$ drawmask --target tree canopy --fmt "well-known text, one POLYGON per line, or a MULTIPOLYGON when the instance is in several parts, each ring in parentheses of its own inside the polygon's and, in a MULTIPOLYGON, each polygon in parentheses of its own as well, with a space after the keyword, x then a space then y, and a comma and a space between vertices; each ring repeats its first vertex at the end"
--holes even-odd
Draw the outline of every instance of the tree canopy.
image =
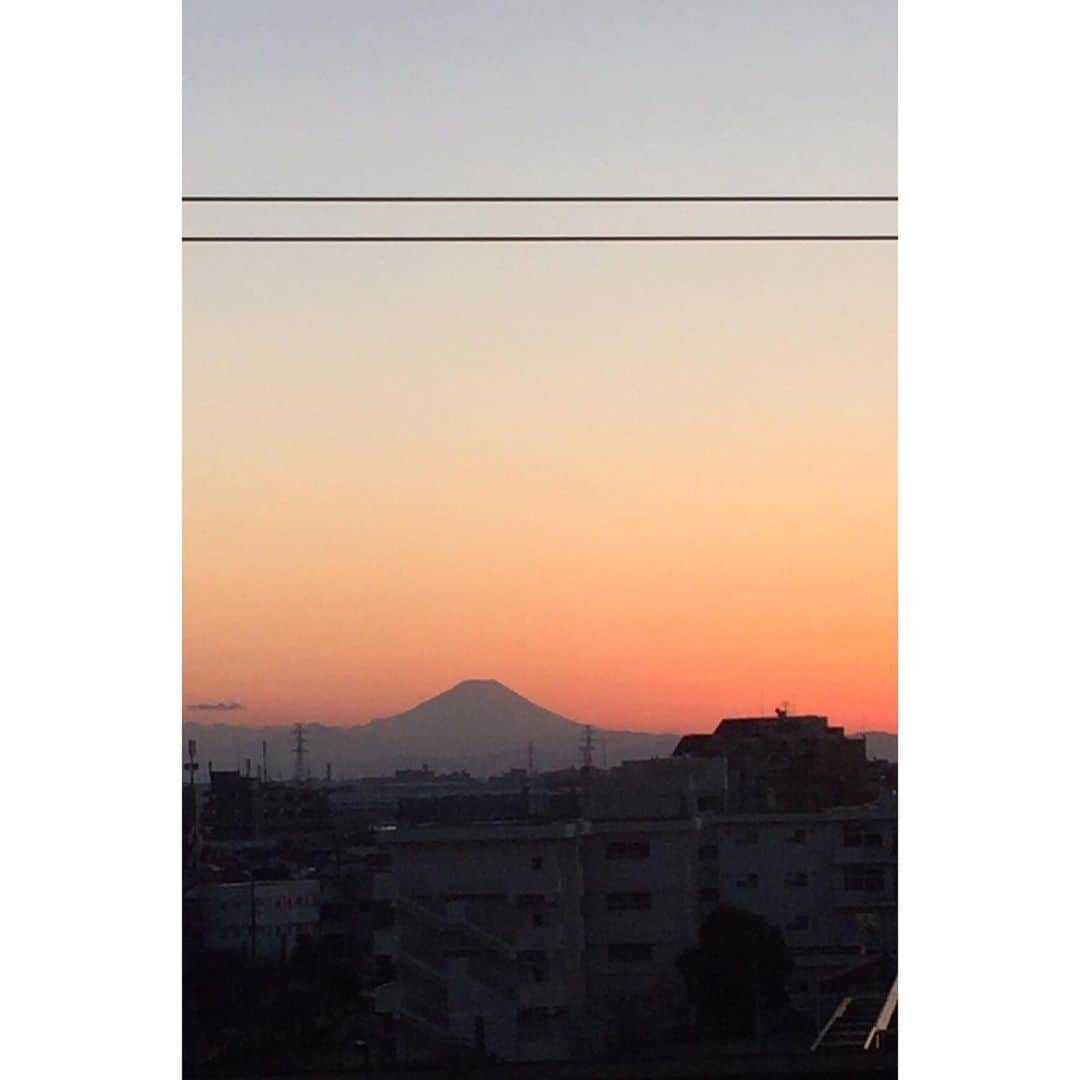
POLYGON ((696 1013, 698 1026, 702 1034, 729 1039, 760 1037, 768 1017, 779 1013, 787 1003, 786 984, 792 969, 792 959, 781 932, 762 917, 731 906, 720 906, 711 913, 701 927, 698 946, 682 955, 678 965, 696 1013))

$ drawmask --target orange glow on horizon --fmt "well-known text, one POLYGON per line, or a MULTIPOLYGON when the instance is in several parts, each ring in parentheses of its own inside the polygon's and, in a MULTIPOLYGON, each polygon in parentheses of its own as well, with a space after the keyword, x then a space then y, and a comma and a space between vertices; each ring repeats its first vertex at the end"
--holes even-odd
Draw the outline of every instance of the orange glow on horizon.
POLYGON ((896 730, 895 268, 893 251, 385 253, 376 258, 325 250, 272 258, 234 251, 188 253, 185 331, 185 702, 235 700, 245 709, 214 718, 241 723, 358 723, 400 712, 468 678, 494 678, 546 708, 601 727, 680 732, 711 730, 723 716, 769 714, 782 700, 853 730, 896 730))

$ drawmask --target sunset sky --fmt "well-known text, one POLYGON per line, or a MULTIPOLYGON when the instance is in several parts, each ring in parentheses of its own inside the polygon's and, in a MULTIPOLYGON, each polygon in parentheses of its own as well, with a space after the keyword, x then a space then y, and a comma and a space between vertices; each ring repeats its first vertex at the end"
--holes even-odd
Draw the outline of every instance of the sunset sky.
MULTIPOLYGON (((894 243, 773 245, 187 246, 185 264, 185 701, 242 701, 229 720, 353 723, 406 708, 466 678, 496 678, 546 707, 594 725, 680 731, 709 729, 723 716, 769 711, 783 700, 853 728, 896 729, 896 252, 894 243)), ((895 192, 895 11, 892 3, 513 3, 335 2, 226 4, 185 2, 185 194, 606 194, 883 193, 895 192)), ((188 208, 186 231, 860 231, 894 232, 891 207, 572 207, 188 208)))

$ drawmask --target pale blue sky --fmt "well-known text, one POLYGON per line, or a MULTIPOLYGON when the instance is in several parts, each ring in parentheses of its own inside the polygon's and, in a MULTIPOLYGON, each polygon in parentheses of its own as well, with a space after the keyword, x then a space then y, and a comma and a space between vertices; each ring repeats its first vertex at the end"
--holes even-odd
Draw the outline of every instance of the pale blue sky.
POLYGON ((186 0, 184 38, 185 193, 696 193, 892 193, 895 187, 896 69, 895 4, 886 0, 710 0, 703 2, 612 0, 262 0, 256 3, 186 0))

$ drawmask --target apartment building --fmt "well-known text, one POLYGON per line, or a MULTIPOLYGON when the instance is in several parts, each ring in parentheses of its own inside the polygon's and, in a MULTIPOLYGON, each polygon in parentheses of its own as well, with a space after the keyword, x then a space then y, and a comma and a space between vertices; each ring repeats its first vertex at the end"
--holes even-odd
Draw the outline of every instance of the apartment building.
POLYGON ((702 918, 716 905, 727 904, 761 915, 783 932, 797 966, 789 988, 793 1001, 817 1020, 828 1014, 831 999, 825 983, 868 956, 897 955, 897 804, 895 795, 887 793, 871 804, 798 814, 705 815, 697 876, 702 918))
MULTIPOLYGON (((648 785, 636 771, 632 787, 598 776, 585 778, 578 802, 589 807, 591 816, 565 820, 524 819, 395 829, 381 834, 379 842, 388 859, 375 897, 393 906, 393 920, 375 936, 375 950, 390 978, 377 994, 377 1009, 397 1022, 399 1059, 420 1060, 467 1047, 513 1061, 546 1060, 603 1051, 610 1042, 627 1038, 626 1026, 638 1015, 652 1031, 689 1022, 689 1011, 675 965, 680 955, 695 943, 699 925, 697 866, 703 821, 689 811, 694 793, 686 778, 695 768, 662 762, 648 785)), ((713 762, 701 770, 720 775, 713 762)))
POLYGON ((583 823, 579 851, 584 881, 583 911, 585 940, 583 971, 587 1012, 579 1048, 585 1052, 602 1052, 616 1046, 644 1045, 652 1037, 660 1041, 691 1022, 689 1004, 676 965, 680 956, 696 944, 700 924, 696 859, 702 842, 702 821, 695 816, 674 815, 646 820, 597 819, 583 823))
POLYGON ((685 735, 675 747, 674 757, 704 758, 715 757, 727 760, 729 781, 727 809, 733 812, 813 811, 839 805, 859 805, 873 798, 877 783, 867 762, 864 738, 845 735, 843 727, 831 725, 826 717, 814 715, 791 715, 781 707, 772 717, 739 717, 723 719, 712 734, 685 735))
POLYGON ((375 952, 394 976, 376 992, 376 1010, 394 1016, 399 1060, 421 1060, 469 1047, 511 1061, 545 1060, 569 1056, 573 1040, 572 1018, 583 1015, 584 892, 578 824, 512 822, 398 830, 379 837, 390 863, 375 884, 375 900, 393 904, 393 924, 375 932, 375 952))
POLYGON ((692 1019, 676 962, 697 943, 700 924, 719 903, 760 914, 783 932, 796 961, 789 989, 794 1003, 819 1025, 835 1006, 829 980, 873 956, 896 956, 896 800, 889 793, 873 803, 797 813, 726 813, 728 766, 711 756, 631 763, 610 772, 579 775, 573 800, 530 798, 530 812, 513 819, 402 826, 379 834, 385 861, 375 880, 376 898, 389 913, 375 937, 375 951, 386 980, 376 993, 376 1010, 392 1018, 399 1060, 421 1061, 472 1048, 508 1061, 548 1060, 588 1054, 685 1029, 692 1019), (571 804, 574 818, 557 817, 571 804))

